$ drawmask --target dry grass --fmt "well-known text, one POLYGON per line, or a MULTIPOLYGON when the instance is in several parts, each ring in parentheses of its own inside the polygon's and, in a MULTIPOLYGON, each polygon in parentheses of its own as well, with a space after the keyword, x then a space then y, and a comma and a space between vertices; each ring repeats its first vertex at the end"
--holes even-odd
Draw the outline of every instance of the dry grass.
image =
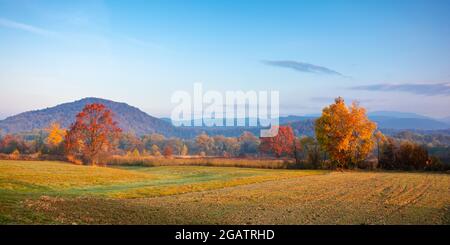
POLYGON ((326 173, 322 171, 311 171, 267 170, 262 169, 246 168, 186 166, 138 167, 114 167, 116 168, 83 166, 59 162, 31 161, 12 161, 0 160, 0 223, 49 223, 56 222, 51 215, 30 209, 27 205, 34 200, 42 198, 48 202, 44 206, 50 205, 52 200, 63 200, 81 197, 98 197, 107 202, 108 198, 118 199, 172 195, 223 188, 247 184, 326 173))
POLYGON ((14 161, 0 160, 0 189, 8 189, 13 190, 16 188, 24 188, 33 186, 38 187, 49 188, 57 190, 96 185, 105 185, 141 181, 156 177, 148 173, 133 172, 119 169, 78 165, 62 162, 32 161, 14 161))
POLYGON ((277 169, 285 169, 290 168, 293 164, 293 160, 271 159, 257 159, 235 158, 201 157, 203 158, 169 158, 149 156, 134 157, 130 156, 121 156, 117 155, 109 158, 110 159, 105 160, 108 165, 125 166, 205 166, 228 167, 241 167, 254 168, 277 169))
POLYGON ((450 175, 430 173, 380 172, 335 172, 230 168, 193 166, 137 167, 129 167, 117 169, 76 166, 63 163, 44 163, 42 172, 38 161, 33 164, 8 161, 0 161, 0 223, 129 224, 450 224, 450 175), (81 177, 79 185, 75 168, 82 172, 87 171, 102 179, 110 174, 121 173, 110 181, 103 180, 92 185, 87 184, 87 179, 81 177), (64 175, 72 186, 71 188, 50 182, 63 180, 48 175, 64 175), (38 177, 35 182, 27 176, 31 173, 38 177), (48 183, 43 181, 40 175, 49 177, 48 183), (18 188, 18 185, 27 183, 27 188, 18 188), (143 181, 140 176, 153 176, 143 181), (5 183, 13 184, 13 187, 5 188, 5 183), (123 173, 128 182, 120 180, 123 173), (2 173, 11 166, 6 175, 2 173))
POLYGON ((208 191, 152 198, 130 199, 101 199, 89 197, 70 199, 45 198, 37 201, 29 202, 29 206, 38 212, 49 214, 60 223, 119 224, 449 224, 449 213, 450 197, 448 193, 450 182, 449 176, 437 174, 379 173, 334 173, 327 175, 320 175, 266 182, 208 191))

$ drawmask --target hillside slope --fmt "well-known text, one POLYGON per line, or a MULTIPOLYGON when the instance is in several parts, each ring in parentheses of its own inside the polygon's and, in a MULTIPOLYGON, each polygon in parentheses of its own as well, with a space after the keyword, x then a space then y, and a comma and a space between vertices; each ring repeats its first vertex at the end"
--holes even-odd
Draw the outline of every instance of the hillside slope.
POLYGON ((52 122, 56 122, 65 128, 69 127, 72 122, 74 122, 77 113, 81 111, 86 104, 97 103, 101 103, 113 111, 115 120, 118 122, 120 128, 127 132, 133 132, 137 135, 140 135, 152 133, 161 133, 165 135, 172 135, 174 132, 174 128, 170 123, 151 116, 135 107, 126 104, 98 98, 86 98, 73 102, 61 104, 54 107, 21 113, 17 115, 9 117, 4 120, 0 121, 0 129, 8 133, 15 133, 47 128, 52 122))

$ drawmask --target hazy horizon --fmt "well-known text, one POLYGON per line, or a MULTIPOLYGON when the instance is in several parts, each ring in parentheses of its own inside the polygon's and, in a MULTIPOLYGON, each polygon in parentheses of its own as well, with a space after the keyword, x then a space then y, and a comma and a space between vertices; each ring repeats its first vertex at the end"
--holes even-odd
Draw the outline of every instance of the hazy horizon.
MULTIPOLYGON (((38 110, 42 110, 48 108, 54 107, 62 104, 75 102, 76 101, 89 98, 109 100, 115 102, 128 104, 130 106, 137 107, 134 105, 130 104, 125 101, 117 101, 111 100, 107 98, 91 97, 84 97, 86 98, 82 98, 72 101, 67 101, 50 106, 29 110, 23 111, 16 114, 3 116, 0 112, 0 120, 3 120, 9 117, 17 115, 23 113, 38 110)), ((280 113, 280 117, 297 116, 316 116, 320 114, 321 110, 315 113, 300 113, 302 112, 296 113, 280 113)), ((416 114, 420 116, 427 116, 422 114, 411 112, 400 111, 380 110, 369 110, 366 112, 371 113, 388 112, 397 113, 407 113, 416 114)), ((166 118, 170 119, 170 115, 156 115, 142 109, 143 108, 136 107, 140 110, 152 116, 159 118, 166 118)), ((446 119, 446 117, 428 117, 430 118, 439 120, 442 119, 446 119)), ((332 103, 332 101, 329 102, 332 103)))

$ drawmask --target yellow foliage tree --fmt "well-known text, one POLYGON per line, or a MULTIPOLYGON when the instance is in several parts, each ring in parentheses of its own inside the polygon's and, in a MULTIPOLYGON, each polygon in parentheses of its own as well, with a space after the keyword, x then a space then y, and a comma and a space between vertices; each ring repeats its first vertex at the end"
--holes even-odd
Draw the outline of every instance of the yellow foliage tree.
POLYGON ((63 140, 66 134, 66 130, 62 129, 58 123, 52 123, 48 129, 47 130, 48 132, 47 143, 52 146, 58 146, 63 140))
POLYGON ((373 134, 376 128, 376 124, 368 119, 366 114, 366 110, 359 106, 355 101, 349 108, 345 104, 343 98, 339 97, 335 101, 335 103, 328 106, 323 109, 321 117, 316 120, 315 127, 315 133, 318 141, 322 148, 329 154, 332 161, 336 162, 338 167, 344 168, 355 165, 359 162, 363 161, 371 151, 374 145, 373 134))
POLYGON ((151 149, 152 155, 157 156, 161 156, 160 150, 158 146, 154 144, 155 145, 152 145, 151 149))
POLYGON ((136 157, 140 157, 140 153, 138 149, 134 149, 132 155, 132 156, 138 158, 136 157))
POLYGON ((188 147, 184 144, 183 144, 180 154, 180 155, 184 156, 188 155, 188 147))

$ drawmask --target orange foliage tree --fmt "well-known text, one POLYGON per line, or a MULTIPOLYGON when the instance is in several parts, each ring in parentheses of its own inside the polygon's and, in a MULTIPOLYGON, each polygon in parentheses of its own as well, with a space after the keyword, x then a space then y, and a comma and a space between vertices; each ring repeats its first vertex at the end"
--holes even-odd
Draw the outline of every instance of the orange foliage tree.
POLYGON ((95 165, 97 163, 100 153, 106 153, 112 149, 121 132, 121 130, 113 119, 112 112, 102 104, 95 103, 93 104, 87 104, 81 112, 76 117, 76 121, 71 126, 65 137, 65 146, 67 154, 71 156, 79 156, 87 163, 95 165))
POLYGON ((350 166, 354 166, 359 162, 363 161, 372 150, 374 145, 374 132, 376 128, 376 124, 368 119, 365 109, 361 107, 355 102, 349 107, 346 106, 343 99, 340 97, 336 99, 334 104, 324 108, 321 117, 316 120, 315 127, 315 133, 318 141, 321 146, 330 156, 331 160, 337 164, 337 167, 346 168, 350 166))
POLYGON ((260 145, 260 151, 267 153, 273 153, 276 157, 280 157, 284 155, 288 156, 292 156, 296 152, 296 148, 295 148, 297 144, 293 130, 290 126, 279 126, 278 134, 273 137, 262 137, 260 145))

